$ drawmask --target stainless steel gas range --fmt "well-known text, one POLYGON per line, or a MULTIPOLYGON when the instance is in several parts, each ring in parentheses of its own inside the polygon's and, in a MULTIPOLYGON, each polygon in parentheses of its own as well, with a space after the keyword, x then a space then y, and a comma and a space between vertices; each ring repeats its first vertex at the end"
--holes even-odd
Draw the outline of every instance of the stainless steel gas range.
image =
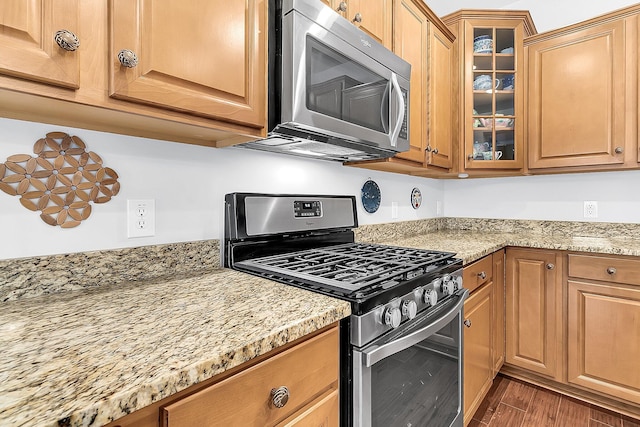
POLYGON ((462 426, 462 316, 463 304, 468 294, 462 283, 462 262, 452 253, 355 242, 353 229, 358 226, 355 196, 307 195, 278 195, 247 193, 234 193, 225 195, 225 233, 222 251, 224 266, 349 301, 352 307, 352 315, 341 322, 341 426, 462 426))

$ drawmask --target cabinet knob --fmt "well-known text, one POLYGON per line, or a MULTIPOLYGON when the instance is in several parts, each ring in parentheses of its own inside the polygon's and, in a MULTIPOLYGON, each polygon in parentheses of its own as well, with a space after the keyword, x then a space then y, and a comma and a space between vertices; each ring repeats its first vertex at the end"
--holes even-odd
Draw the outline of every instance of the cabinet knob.
POLYGON ((132 68, 138 65, 138 58, 136 54, 132 51, 127 49, 123 49, 118 52, 117 58, 123 67, 132 68))
POLYGON ((465 319, 463 323, 467 328, 470 328, 472 325, 472 323, 470 319, 465 319))
POLYGON ((287 403, 289 398, 289 389, 285 386, 281 386, 271 390, 271 397, 272 403, 276 408, 280 408, 284 407, 287 403))
POLYGON ((608 267, 606 271, 609 275, 612 275, 616 273, 617 272, 616 268, 612 267, 608 267))
POLYGON ((425 149, 426 152, 431 152, 432 150, 432 149, 429 144, 425 149))
POLYGON ((624 151, 622 147, 616 147, 615 150, 614 150, 616 154, 620 154, 624 152, 622 151, 624 151))
POLYGON ((546 265, 546 269, 551 270, 553 270, 555 267, 556 266, 552 263, 547 263, 546 265))
POLYGON ((61 48, 67 51, 74 51, 78 49, 80 45, 80 42, 78 38, 73 32, 64 29, 56 32, 54 36, 54 40, 59 46, 61 48))
POLYGON ((338 11, 342 12, 346 12, 347 8, 347 3, 345 1, 341 1, 337 9, 338 11))
POLYGON ((468 160, 473 160, 473 158, 474 158, 472 154, 469 154, 467 157, 468 160))
POLYGON ((360 13, 356 13, 354 17, 353 21, 357 23, 361 23, 362 21, 362 15, 360 13))
POLYGON ((439 151, 437 148, 433 150, 433 154, 438 154, 439 152, 439 151))
POLYGON ((478 277, 479 277, 484 280, 487 276, 485 271, 481 271, 483 272, 478 273, 478 277))

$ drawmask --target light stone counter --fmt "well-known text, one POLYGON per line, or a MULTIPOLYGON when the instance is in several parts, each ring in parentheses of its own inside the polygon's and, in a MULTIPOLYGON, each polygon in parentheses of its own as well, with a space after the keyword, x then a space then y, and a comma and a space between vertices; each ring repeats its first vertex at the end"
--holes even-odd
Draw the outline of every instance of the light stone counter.
POLYGON ((114 285, 41 296, 2 303, 0 314, 0 426, 100 426, 276 348, 350 315, 349 303, 230 270, 219 270, 212 273, 189 278, 114 285))
POLYGON ((536 233, 500 233, 469 231, 440 231, 427 234, 388 240, 380 243, 408 247, 455 252, 457 257, 462 259, 464 266, 500 249, 508 246, 586 252, 605 254, 640 256, 640 240, 626 237, 593 237, 575 236, 554 234, 548 235, 536 233))

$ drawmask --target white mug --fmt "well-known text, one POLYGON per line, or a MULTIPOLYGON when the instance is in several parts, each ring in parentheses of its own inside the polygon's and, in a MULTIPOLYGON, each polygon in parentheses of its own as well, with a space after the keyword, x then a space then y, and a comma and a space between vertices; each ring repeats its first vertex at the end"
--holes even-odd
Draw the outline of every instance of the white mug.
POLYGON ((499 160, 502 156, 502 151, 495 151, 495 160, 499 160))

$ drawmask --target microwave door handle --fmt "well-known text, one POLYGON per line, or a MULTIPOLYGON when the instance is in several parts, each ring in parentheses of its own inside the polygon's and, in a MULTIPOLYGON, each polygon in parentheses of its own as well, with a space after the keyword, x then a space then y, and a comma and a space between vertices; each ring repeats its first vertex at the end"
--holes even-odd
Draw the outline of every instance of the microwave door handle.
POLYGON ((390 95, 391 89, 391 81, 386 86, 383 95, 380 110, 380 117, 382 126, 385 133, 389 134, 390 119, 391 103, 390 95))
POLYGON ((468 290, 465 290, 463 294, 456 303, 449 311, 434 322, 418 330, 412 332, 393 341, 378 346, 374 346, 369 350, 363 351, 363 359, 366 367, 370 367, 381 360, 387 357, 412 346, 422 341, 441 329, 455 318, 458 314, 462 312, 462 307, 468 295, 468 290))
POLYGON ((398 104, 397 116, 395 121, 395 125, 390 135, 390 143, 392 147, 397 147, 397 140, 402 126, 404 114, 405 106, 405 102, 395 73, 392 73, 390 81, 391 81, 392 89, 395 89, 395 93, 397 98, 398 104))

